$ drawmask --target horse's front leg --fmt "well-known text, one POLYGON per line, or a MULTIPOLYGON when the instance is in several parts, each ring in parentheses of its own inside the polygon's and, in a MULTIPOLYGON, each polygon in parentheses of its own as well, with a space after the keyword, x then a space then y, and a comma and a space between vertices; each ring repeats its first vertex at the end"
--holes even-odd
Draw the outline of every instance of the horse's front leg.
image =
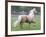
POLYGON ((22 30, 23 26, 22 24, 24 23, 20 22, 20 27, 22 30))
POLYGON ((31 22, 34 23, 35 23, 35 18, 32 18, 31 22))
POLYGON ((36 22, 34 18, 32 21, 32 24, 34 27, 36 22))
POLYGON ((29 22, 29 29, 30 31, 30 26, 31 22, 29 22))

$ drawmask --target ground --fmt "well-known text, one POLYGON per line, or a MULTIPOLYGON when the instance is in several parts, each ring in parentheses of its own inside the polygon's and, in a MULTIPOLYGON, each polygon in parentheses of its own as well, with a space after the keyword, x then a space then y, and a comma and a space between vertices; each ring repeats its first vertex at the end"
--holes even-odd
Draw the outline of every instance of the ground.
POLYGON ((21 24, 17 24, 17 26, 15 27, 13 27, 14 23, 16 20, 15 21, 16 17, 15 16, 11 16, 11 31, 18 31, 29 30, 40 30, 41 26, 40 19, 40 15, 37 15, 35 18, 35 23, 30 23, 32 24, 27 23, 23 23, 22 25, 22 29, 20 25, 21 24))

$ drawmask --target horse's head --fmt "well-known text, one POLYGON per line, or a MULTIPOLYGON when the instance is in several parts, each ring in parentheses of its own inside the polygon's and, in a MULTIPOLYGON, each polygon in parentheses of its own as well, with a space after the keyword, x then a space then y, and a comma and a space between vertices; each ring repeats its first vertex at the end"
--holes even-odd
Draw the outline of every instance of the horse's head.
POLYGON ((36 15, 37 11, 36 8, 33 8, 33 9, 29 11, 29 15, 34 15, 35 12, 36 15))
POLYGON ((34 13, 38 13, 37 12, 36 8, 34 8, 32 9, 34 13))

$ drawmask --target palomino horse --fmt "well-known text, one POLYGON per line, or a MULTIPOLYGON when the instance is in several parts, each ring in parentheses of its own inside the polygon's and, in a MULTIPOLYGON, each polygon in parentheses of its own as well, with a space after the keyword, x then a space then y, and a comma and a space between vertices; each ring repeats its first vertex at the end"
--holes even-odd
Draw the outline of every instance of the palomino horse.
POLYGON ((34 17, 35 17, 34 13, 37 13, 36 8, 32 8, 34 9, 30 10, 28 15, 19 15, 17 22, 16 20, 14 27, 15 25, 15 28, 18 23, 21 24, 22 27, 22 23, 27 22, 30 24, 32 22, 34 22, 34 17))

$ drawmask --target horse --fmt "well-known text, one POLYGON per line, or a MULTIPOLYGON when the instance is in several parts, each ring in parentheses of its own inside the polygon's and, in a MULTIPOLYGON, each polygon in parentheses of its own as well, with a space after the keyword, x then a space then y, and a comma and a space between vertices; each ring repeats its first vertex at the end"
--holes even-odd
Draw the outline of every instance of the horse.
POLYGON ((28 22, 30 25, 31 22, 35 22, 34 18, 35 20, 35 16, 34 13, 38 13, 37 12, 36 8, 32 8, 34 9, 30 10, 28 15, 19 15, 18 20, 17 19, 14 25, 15 28, 18 23, 21 25, 22 28, 22 23, 28 22))

